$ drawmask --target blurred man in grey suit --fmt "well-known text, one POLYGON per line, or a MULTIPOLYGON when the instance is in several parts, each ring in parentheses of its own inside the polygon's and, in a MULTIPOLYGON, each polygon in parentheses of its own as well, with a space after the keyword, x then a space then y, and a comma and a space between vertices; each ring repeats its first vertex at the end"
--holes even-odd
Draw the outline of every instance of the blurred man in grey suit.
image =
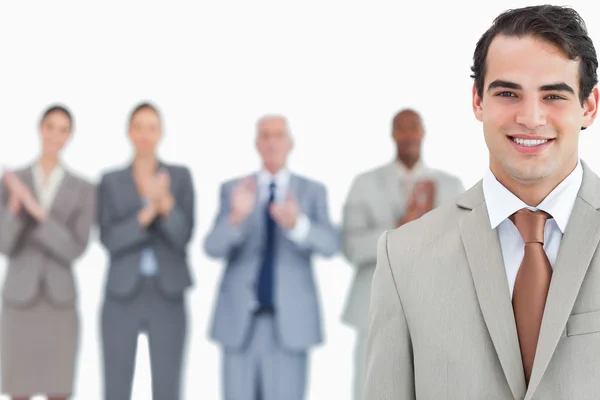
POLYGON ((364 378, 365 348, 368 327, 368 314, 371 283, 377 256, 377 240, 385 230, 392 229, 418 218, 433 208, 451 201, 464 191, 461 181, 453 175, 427 167, 421 158, 421 146, 424 135, 424 128, 420 115, 413 110, 407 109, 399 112, 392 120, 392 136, 396 146, 396 159, 376 169, 360 174, 353 182, 344 207, 343 218, 343 252, 348 261, 357 269, 343 315, 343 321, 357 330, 357 337, 355 353, 354 399, 361 399, 364 378))
POLYGON ((224 259, 226 266, 218 294, 211 333, 212 338, 223 346, 224 382, 225 400, 304 400, 307 381, 308 350, 322 341, 319 299, 312 269, 313 255, 333 256, 339 249, 338 235, 329 218, 326 190, 321 184, 290 172, 286 167, 287 156, 292 147, 292 140, 286 120, 279 116, 267 116, 258 121, 256 144, 264 166, 258 173, 223 183, 220 193, 220 208, 212 229, 205 241, 205 249, 209 256, 224 259))
POLYGON ((377 264, 372 283, 364 400, 455 399, 468 400, 497 399, 533 400, 600 399, 600 259, 597 251, 600 240, 600 179, 578 156, 580 131, 592 125, 597 115, 599 99, 596 52, 581 17, 571 8, 544 5, 511 10, 500 15, 477 43, 473 59, 472 107, 476 118, 483 123, 483 133, 489 152, 489 167, 481 180, 457 199, 396 230, 384 232, 378 243, 377 264))

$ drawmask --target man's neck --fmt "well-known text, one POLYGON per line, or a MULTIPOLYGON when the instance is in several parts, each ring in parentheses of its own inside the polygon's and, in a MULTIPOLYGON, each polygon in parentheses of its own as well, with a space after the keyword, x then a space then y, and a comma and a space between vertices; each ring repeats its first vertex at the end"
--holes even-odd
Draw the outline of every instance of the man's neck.
POLYGON ((531 183, 519 181, 512 177, 500 168, 491 163, 490 168, 497 180, 512 193, 530 207, 536 207, 565 179, 570 175, 577 166, 578 161, 577 158, 573 166, 573 167, 551 179, 550 178, 531 183))
POLYGON ((265 165, 264 163, 263 168, 273 176, 274 176, 278 173, 284 169, 285 169, 285 165, 273 166, 265 165))
POLYGON ((411 159, 404 159, 400 157, 397 157, 397 162, 398 162, 405 167, 410 171, 414 169, 419 162, 419 158, 411 159))

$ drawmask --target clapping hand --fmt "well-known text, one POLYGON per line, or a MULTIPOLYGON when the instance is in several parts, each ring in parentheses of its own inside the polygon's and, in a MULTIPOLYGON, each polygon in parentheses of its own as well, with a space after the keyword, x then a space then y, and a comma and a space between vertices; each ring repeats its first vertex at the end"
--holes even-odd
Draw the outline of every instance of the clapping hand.
POLYGON ((231 212, 230 217, 230 221, 235 225, 242 223, 254 209, 256 201, 256 180, 252 177, 248 177, 238 182, 232 191, 230 201, 231 212))
POLYGON ((433 209, 435 200, 435 182, 430 180, 425 180, 417 183, 410 197, 406 213, 404 217, 397 223, 397 227, 409 222, 417 219, 433 209))
POLYGON ((10 170, 5 170, 3 178, 4 184, 9 192, 9 199, 8 206, 10 211, 15 215, 19 213, 22 206, 37 222, 41 222, 46 219, 46 214, 41 206, 28 187, 10 170))
POLYGON ((142 226, 146 227, 159 215, 165 216, 169 214, 174 205, 174 199, 170 190, 170 176, 166 170, 160 170, 156 175, 145 178, 141 183, 143 195, 148 199, 149 203, 139 212, 138 219, 142 226))
POLYGON ((299 207, 297 202, 293 195, 289 192, 284 202, 274 203, 271 206, 269 211, 272 217, 279 225, 288 230, 293 229, 296 225, 297 220, 299 215, 299 207))

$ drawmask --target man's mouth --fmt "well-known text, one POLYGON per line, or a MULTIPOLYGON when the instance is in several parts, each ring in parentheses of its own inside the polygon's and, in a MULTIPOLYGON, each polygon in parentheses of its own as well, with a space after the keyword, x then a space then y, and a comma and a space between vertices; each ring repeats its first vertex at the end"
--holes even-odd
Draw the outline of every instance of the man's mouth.
POLYGON ((512 137, 510 137, 514 142, 520 145, 530 147, 537 146, 546 143, 552 139, 527 139, 512 137))
POLYGON ((522 154, 529 155, 541 154, 542 153, 551 146, 554 141, 554 138, 546 138, 538 136, 534 137, 523 135, 517 135, 513 136, 508 136, 513 148, 522 154))

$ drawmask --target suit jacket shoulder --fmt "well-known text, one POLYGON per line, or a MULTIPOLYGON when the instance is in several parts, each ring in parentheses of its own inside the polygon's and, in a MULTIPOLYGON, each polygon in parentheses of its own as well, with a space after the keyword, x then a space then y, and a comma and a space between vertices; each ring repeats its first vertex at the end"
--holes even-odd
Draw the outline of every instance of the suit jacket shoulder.
POLYGON ((162 163, 162 166, 166 168, 169 172, 170 174, 175 175, 175 174, 182 175, 191 175, 191 173, 188 167, 183 165, 177 164, 162 163))
POLYGON ((451 202, 434 209, 420 218, 388 232, 388 252, 391 264, 394 268, 399 267, 405 270, 415 268, 424 272, 432 266, 445 264, 438 263, 434 260, 456 251, 461 245, 459 230, 459 220, 468 212, 457 206, 456 202, 451 202))
POLYGON ((431 169, 431 174, 437 179, 441 181, 449 181, 460 182, 460 178, 459 177, 455 175, 442 170, 436 169, 431 169))
POLYGON ((381 176, 390 172, 390 170, 394 166, 390 163, 388 163, 383 165, 367 170, 358 174, 354 179, 354 183, 371 182, 381 176))
POLYGON ((293 173, 291 173, 291 177, 293 177, 299 180, 302 184, 307 186, 310 187, 322 190, 326 190, 326 189, 325 185, 321 182, 316 180, 316 179, 311 178, 301 175, 293 173))
POLYGON ((112 168, 105 171, 101 176, 101 181, 109 181, 119 176, 120 176, 128 171, 128 167, 123 167, 119 168, 112 168))
POLYGON ((92 191, 96 189, 96 185, 88 179, 70 170, 65 170, 65 172, 77 187, 87 191, 90 190, 92 191))
POLYGON ((222 191, 223 190, 228 190, 234 187, 237 183, 246 178, 253 176, 255 174, 247 174, 243 175, 240 175, 232 177, 221 182, 220 186, 222 191))

